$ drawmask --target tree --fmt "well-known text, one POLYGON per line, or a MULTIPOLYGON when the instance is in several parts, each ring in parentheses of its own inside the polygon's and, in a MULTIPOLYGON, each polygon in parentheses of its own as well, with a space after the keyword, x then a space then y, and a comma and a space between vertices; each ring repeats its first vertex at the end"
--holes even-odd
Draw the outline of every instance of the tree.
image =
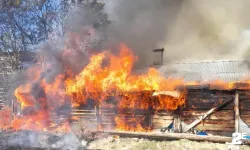
POLYGON ((0 19, 0 52, 7 52, 10 56, 10 62, 14 69, 20 69, 20 53, 24 51, 34 51, 41 42, 45 42, 49 37, 50 34, 52 33, 59 23, 57 15, 59 11, 58 7, 53 0, 4 0, 1 2, 0 19))
MULTIPOLYGON (((69 12, 76 8, 90 9, 95 16, 94 20, 90 23, 96 30, 104 30, 110 22, 106 13, 103 12, 104 4, 100 3, 95 0, 61 0, 57 1, 51 0, 2 0, 0 3, 0 52, 6 52, 13 55, 10 58, 10 62, 14 69, 20 69, 20 52, 25 51, 32 51, 36 50, 39 44, 48 40, 54 37, 61 37, 65 35, 67 23, 65 18, 69 12)), ((101 40, 96 42, 97 47, 100 47, 101 40)))

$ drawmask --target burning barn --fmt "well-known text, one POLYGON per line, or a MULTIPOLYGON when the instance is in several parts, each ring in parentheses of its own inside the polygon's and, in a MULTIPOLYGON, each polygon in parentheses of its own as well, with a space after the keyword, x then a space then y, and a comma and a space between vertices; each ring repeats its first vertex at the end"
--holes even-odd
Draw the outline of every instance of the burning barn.
MULTIPOLYGON (((249 132, 249 114, 248 102, 250 97, 249 90, 249 84, 246 82, 235 82, 236 75, 232 80, 223 81, 223 78, 217 78, 217 81, 209 81, 210 75, 204 76, 205 73, 197 69, 191 69, 190 71, 196 71, 200 73, 200 77, 195 80, 190 80, 189 71, 184 71, 188 75, 181 78, 179 77, 184 75, 180 72, 173 77, 169 78, 164 77, 160 72, 164 70, 164 65, 157 69, 152 67, 141 73, 134 73, 132 69, 134 62, 136 58, 131 51, 126 45, 120 44, 120 54, 114 55, 108 52, 104 52, 92 55, 88 64, 76 75, 66 63, 62 74, 57 74, 52 82, 47 80, 46 75, 50 74, 54 64, 36 65, 27 70, 27 76, 29 82, 18 87, 14 93, 17 100, 12 106, 12 113, 10 108, 6 107, 2 110, 0 115, 4 116, 0 123, 1 129, 18 131, 23 130, 29 130, 43 132, 75 132, 78 134, 83 134, 78 130, 74 131, 74 129, 80 122, 84 129, 94 133, 105 133, 132 136, 151 136, 164 139, 165 138, 176 139, 185 137, 190 139, 199 140, 208 140, 218 142, 230 142, 232 133, 237 132, 249 132), (196 137, 195 134, 202 134, 206 134, 208 138, 204 138, 196 137), (210 134, 214 136, 221 136, 224 138, 211 138, 210 134), (104 63, 108 57, 109 62, 104 63)), ((248 73, 229 71, 229 74, 242 74, 247 76, 248 73)), ((63 61, 68 54, 63 51, 60 60, 63 61)), ((243 80, 243 77, 236 76, 243 80)), ((216 74, 211 71, 210 74, 216 74)))
MULTIPOLYGON (((246 3, 231 2, 227 3, 188 1, 144 1, 114 1, 80 0, 48 1, 44 0, 32 3, 28 1, 19 1, 3 2, 4 12, 2 16, 3 30, 1 38, 1 50, 8 53, 0 53, 0 149, 10 146, 17 145, 30 147, 34 146, 44 148, 65 148, 65 145, 76 146, 102 135, 133 136, 160 139, 180 139, 184 138, 192 140, 219 142, 232 142, 232 133, 250 133, 250 109, 249 105, 250 97, 250 85, 249 60, 239 61, 222 61, 187 63, 175 63, 186 59, 197 60, 210 58, 245 59, 248 55, 249 47, 248 20, 244 17, 248 9, 246 3), (8 78, 14 71, 24 69, 22 73, 18 72, 12 85, 8 78), (161 43, 169 53, 168 58, 164 59, 164 48, 155 49, 161 43), (241 36, 242 31, 247 31, 247 36, 241 36), (168 60, 168 65, 164 64, 163 60, 168 60), (36 50, 37 53, 27 52, 36 50), (34 62, 34 54, 37 58, 34 62)), ((250 140, 243 141, 250 146, 250 140)))
POLYGON ((196 86, 186 86, 185 89, 176 91, 148 92, 143 92, 123 93, 112 100, 111 96, 106 97, 110 104, 95 104, 90 107, 89 103, 95 103, 90 100, 86 107, 82 105, 73 109, 72 115, 74 119, 82 121, 91 127, 96 127, 96 130, 103 131, 118 130, 140 132, 177 132, 175 133, 190 132, 195 133, 200 131, 204 131, 209 134, 215 135, 230 136, 235 132, 249 132, 249 129, 244 127, 249 124, 248 115, 248 99, 249 91, 240 89, 222 90, 210 89, 210 85, 198 85, 196 86), (132 105, 132 101, 126 104, 121 104, 122 98, 130 99, 137 100, 132 105), (162 104, 161 98, 167 98, 170 102, 162 104), (175 103, 180 103, 180 107, 175 103))
MULTIPOLYGON (((178 64, 174 67, 181 69, 175 77, 184 75, 185 84, 178 85, 173 89, 166 91, 144 91, 116 93, 102 93, 101 101, 94 102, 94 95, 98 98, 94 93, 89 93, 88 102, 73 109, 72 115, 77 119, 87 123, 92 114, 91 122, 95 125, 89 124, 92 127, 96 126, 96 130, 103 131, 117 130, 141 132, 165 132, 190 133, 206 132, 206 134, 218 135, 231 137, 233 132, 240 132, 249 133, 248 108, 248 100, 249 86, 248 82, 236 82, 243 79, 247 81, 249 73, 246 65, 247 61, 221 61, 216 62, 209 62, 178 64), (94 104, 90 107, 86 107, 90 104, 94 104)), ((167 70, 166 66, 161 66, 159 70, 167 70)))

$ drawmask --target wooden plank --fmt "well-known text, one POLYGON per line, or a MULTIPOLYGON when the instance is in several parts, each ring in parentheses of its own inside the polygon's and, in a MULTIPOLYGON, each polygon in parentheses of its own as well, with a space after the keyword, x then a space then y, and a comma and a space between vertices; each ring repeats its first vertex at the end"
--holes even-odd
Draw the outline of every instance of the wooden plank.
MULTIPOLYGON (((207 135, 209 136, 201 136, 192 134, 182 133, 163 133, 145 132, 132 132, 114 131, 108 131, 102 132, 98 131, 97 134, 102 134, 117 135, 123 137, 136 137, 152 139, 157 140, 155 139, 166 140, 170 140, 185 139, 199 141, 203 141, 216 142, 221 143, 232 142, 232 137, 213 136, 207 135)), ((248 140, 243 141, 247 144, 249 144, 250 142, 249 140, 248 140)))
POLYGON ((174 118, 173 111, 160 111, 156 112, 153 116, 153 129, 157 129, 165 127, 172 123, 174 118))
POLYGON ((85 124, 97 124, 97 120, 95 119, 81 119, 82 122, 83 120, 85 124))
POLYGON ((72 109, 72 112, 78 112, 89 113, 93 113, 97 111, 95 110, 90 110, 76 109, 72 109))
POLYGON ((220 110, 233 110, 234 108, 234 102, 233 104, 232 102, 228 104, 221 107, 220 110))
POLYGON ((174 114, 174 112, 169 113, 171 112, 162 113, 156 112, 153 114, 156 116, 173 116, 174 114))
POLYGON ((71 113, 72 116, 88 116, 92 117, 90 116, 96 117, 96 115, 94 114, 81 114, 75 113, 71 113))
MULTIPOLYGON (((220 124, 224 125, 222 124, 227 125, 234 126, 235 125, 235 121, 233 119, 231 120, 212 120, 205 118, 207 119, 205 119, 199 124, 220 124)), ((183 119, 182 121, 188 124, 192 123, 195 119, 192 120, 188 119, 183 119)))
POLYGON ((241 119, 248 121, 250 121, 250 116, 248 115, 241 115, 241 119))
POLYGON ((188 101, 189 99, 195 101, 202 101, 206 100, 207 102, 212 101, 217 101, 219 99, 225 99, 223 100, 232 98, 235 96, 232 94, 226 94, 214 93, 208 92, 210 93, 199 92, 201 93, 196 94, 198 93, 188 93, 187 96, 188 101))
MULTIPOLYGON (((214 113, 209 115, 206 119, 213 120, 234 120, 234 112, 233 110, 229 111, 224 111, 224 110, 222 111, 214 112, 214 113)), ((190 119, 190 120, 194 119, 194 120, 198 118, 200 116, 205 114, 204 111, 184 111, 186 112, 182 115, 181 116, 182 119, 190 119)))
POLYGON ((117 111, 113 111, 112 109, 112 111, 108 110, 100 110, 100 113, 117 113, 117 111))
POLYGON ((79 118, 83 120, 91 120, 95 119, 96 120, 97 119, 96 116, 70 116, 73 118, 79 118))
POLYGON ((240 102, 239 108, 240 107, 239 109, 242 111, 249 111, 250 109, 250 101, 242 101, 244 102, 240 102))
POLYGON ((234 108, 235 112, 235 132, 238 133, 239 131, 239 116, 240 118, 239 109, 239 95, 237 92, 235 96, 235 102, 234 100, 235 106, 234 108))
POLYGON ((233 120, 234 118, 234 116, 228 115, 224 116, 212 115, 207 117, 209 118, 207 119, 216 120, 233 120))
POLYGON ((250 102, 250 96, 249 98, 245 98, 239 97, 240 101, 240 103, 242 103, 245 104, 243 103, 249 104, 250 102))
POLYGON ((250 125, 250 120, 249 116, 245 117, 241 117, 241 119, 249 125, 250 125))
MULTIPOLYGON (((185 108, 184 109, 184 110, 187 109, 185 110, 189 109, 204 110, 208 110, 216 104, 216 102, 202 103, 204 102, 196 102, 195 101, 187 103, 185 108)), ((228 110, 232 109, 233 111, 234 107, 233 103, 231 103, 226 105, 222 108, 219 109, 224 110, 228 110)))
POLYGON ((219 129, 226 128, 233 128, 234 129, 235 128, 235 124, 215 124, 203 123, 199 123, 196 127, 196 128, 199 127, 215 128, 221 128, 219 129))
POLYGON ((200 130, 204 130, 208 131, 206 130, 215 131, 225 131, 224 128, 230 128, 230 133, 231 131, 234 132, 235 126, 234 122, 233 124, 217 124, 203 123, 199 123, 199 124, 195 126, 195 128, 200 130))
POLYGON ((117 124, 113 122, 103 122, 99 124, 103 125, 101 126, 106 126, 111 125, 115 126, 117 124))
POLYGON ((111 114, 113 115, 110 114, 110 115, 101 114, 100 117, 103 118, 114 118, 118 115, 115 114, 111 114))
POLYGON ((250 90, 245 90, 241 91, 239 91, 237 92, 241 95, 239 96, 244 95, 250 95, 250 90))
POLYGON ((150 118, 149 116, 145 117, 146 116, 118 116, 121 118, 127 120, 136 120, 134 119, 138 120, 136 119, 141 120, 146 120, 150 118))
POLYGON ((232 134, 235 130, 235 128, 231 128, 221 127, 214 127, 202 126, 198 126, 195 128, 199 130, 210 131, 217 131, 232 132, 232 134))
POLYGON ((168 126, 173 122, 167 122, 164 124, 153 123, 153 129, 160 129, 168 126))
POLYGON ((173 118, 172 120, 153 120, 153 125, 154 123, 159 124, 165 124, 167 122, 173 122, 173 118))
POLYGON ((146 117, 150 117, 150 115, 141 115, 127 114, 117 114, 114 116, 119 116, 131 118, 129 117, 143 117, 141 118, 146 117))
POLYGON ((99 115, 105 116, 109 116, 116 115, 118 114, 112 112, 104 113, 103 112, 99 115))
POLYGON ((240 112, 240 116, 245 116, 243 115, 248 116, 250 115, 250 110, 245 110, 247 111, 241 110, 240 112))
POLYGON ((102 130, 102 131, 107 130, 113 130, 117 127, 114 127, 117 125, 113 124, 101 124, 101 129, 99 129, 99 131, 102 130))
POLYGON ((210 86, 209 84, 206 84, 202 85, 191 85, 177 86, 176 89, 181 90, 209 90, 210 86))
MULTIPOLYGON (((203 115, 208 111, 200 110, 184 110, 182 111, 182 115, 183 117, 194 116, 198 116, 203 115)), ((232 110, 219 110, 215 112, 211 115, 216 115, 214 116, 219 115, 226 115, 231 114, 229 115, 234 115, 234 111, 232 110)))
POLYGON ((157 115, 153 115, 153 119, 155 120, 156 119, 173 119, 175 117, 173 116, 165 116, 157 115))
POLYGON ((240 102, 241 101, 249 101, 250 99, 250 95, 239 95, 240 102))
POLYGON ((149 110, 141 109, 125 108, 122 108, 117 110, 118 113, 127 114, 133 113, 138 114, 150 114, 151 112, 149 110))
POLYGON ((111 123, 115 123, 115 120, 113 118, 112 120, 106 119, 102 119, 102 122, 101 120, 100 124, 103 123, 109 123, 110 122, 111 123))
POLYGON ((112 111, 117 110, 117 107, 100 107, 100 110, 103 111, 112 111))

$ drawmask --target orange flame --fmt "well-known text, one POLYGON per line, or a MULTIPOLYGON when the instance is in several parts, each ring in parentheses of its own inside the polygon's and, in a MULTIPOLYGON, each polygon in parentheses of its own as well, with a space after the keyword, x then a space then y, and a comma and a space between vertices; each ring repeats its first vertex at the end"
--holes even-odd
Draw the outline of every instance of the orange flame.
MULTIPOLYGON (((7 107, 0 111, 0 115, 3 119, 0 123, 0 128, 3 129, 12 128, 16 130, 26 129, 31 130, 47 131, 51 130, 56 131, 61 131, 65 132, 70 131, 70 126, 67 120, 68 118, 63 121, 58 122, 53 115, 62 107, 69 104, 73 107, 87 104, 89 99, 95 100, 95 104, 103 106, 116 105, 117 109, 130 108, 144 110, 152 109, 159 110, 163 109, 168 110, 174 110, 185 103, 185 97, 183 92, 180 97, 175 97, 163 95, 152 96, 153 91, 159 91, 174 90, 176 86, 183 85, 195 85, 204 84, 195 82, 191 83, 184 83, 183 79, 165 78, 156 68, 149 68, 144 74, 137 74, 133 72, 133 67, 137 58, 125 44, 121 44, 119 48, 119 54, 115 55, 107 51, 102 52, 91 56, 89 62, 78 74, 74 74, 69 66, 65 66, 65 74, 61 74, 57 75, 54 81, 49 83, 42 75, 46 68, 53 69, 51 65, 46 65, 44 69, 37 66, 30 68, 27 73, 27 77, 31 80, 29 83, 20 86, 15 90, 15 94, 17 101, 20 105, 22 115, 15 115, 13 120, 11 120, 11 111, 7 107), (108 101, 109 97, 114 97, 114 101, 110 104, 108 101)), ((116 128, 121 130, 140 131, 148 131, 151 129, 142 125, 144 120, 143 118, 134 117, 127 119, 118 114, 115 118, 116 128)), ((230 89, 234 88, 234 84, 221 81, 217 81, 213 82, 208 82, 211 86, 224 89, 230 89)), ((68 57, 69 51, 60 55, 63 57, 68 57)), ((71 117, 75 120, 77 118, 71 117)))
MULTIPOLYGON (((148 69, 146 73, 142 74, 133 74, 132 71, 134 63, 137 59, 137 57, 133 55, 130 49, 125 45, 121 43, 120 47, 120 52, 118 56, 112 54, 107 51, 94 55, 90 59, 89 63, 76 77, 68 78, 65 82, 66 93, 71 97, 72 106, 78 106, 82 104, 86 104, 88 99, 94 99, 102 105, 106 106, 105 101, 108 96, 113 96, 116 100, 118 109, 122 108, 149 109, 150 106, 152 106, 156 109, 169 109, 173 110, 184 104, 184 98, 176 99, 177 98, 158 96, 155 100, 152 96, 152 92, 144 92, 142 91, 165 90, 173 90, 178 85, 182 85, 185 83, 180 79, 166 78, 157 70, 153 68, 148 69), (109 60, 109 62, 105 64, 105 60, 109 60)), ((130 119, 130 121, 134 120, 135 125, 131 126, 125 122, 124 118, 116 116, 115 119, 116 124, 116 128, 122 130, 128 130, 145 131, 150 130, 140 124, 144 120, 137 120, 134 118, 130 119)))
MULTIPOLYGON (((156 90, 172 90, 178 85, 184 84, 182 80, 171 79, 171 78, 166 79, 157 69, 151 68, 144 74, 140 75, 136 75, 132 74, 132 68, 136 59, 129 48, 123 44, 121 44, 120 49, 120 54, 117 56, 113 55, 106 51, 96 55, 92 56, 88 65, 74 78, 70 78, 66 80, 66 93, 71 97, 72 103, 76 105, 82 103, 82 104, 86 103, 86 92, 99 92, 112 93, 113 91, 120 92, 134 92, 156 90), (105 61, 105 59, 109 59, 110 61, 108 65, 103 65, 103 61, 105 61)), ((128 100, 126 99, 128 103, 132 103, 136 101, 136 97, 132 100, 128 100)), ((103 96, 94 97, 100 101, 103 100, 103 96)))
POLYGON ((116 116, 115 119, 117 129, 116 127, 117 130, 133 131, 146 132, 151 130, 150 128, 144 127, 143 128, 142 123, 144 120, 143 118, 139 118, 139 119, 135 117, 128 119, 127 119, 123 116, 116 116))

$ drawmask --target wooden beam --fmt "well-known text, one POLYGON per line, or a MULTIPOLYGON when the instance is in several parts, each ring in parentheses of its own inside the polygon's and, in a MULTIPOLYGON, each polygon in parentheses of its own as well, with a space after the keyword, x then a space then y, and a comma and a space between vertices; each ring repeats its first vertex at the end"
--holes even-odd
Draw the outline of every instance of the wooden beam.
POLYGON ((234 105, 235 117, 235 132, 238 133, 239 131, 239 118, 240 120, 239 111, 239 95, 236 91, 235 98, 235 102, 234 100, 235 106, 234 105))
POLYGON ((222 106, 226 104, 231 101, 233 100, 231 99, 223 103, 212 108, 203 115, 201 116, 193 122, 186 127, 185 127, 183 131, 184 131, 184 133, 188 131, 194 127, 198 124, 203 120, 206 118, 216 110, 222 106))
POLYGON ((154 92, 152 96, 162 95, 166 95, 171 96, 175 98, 179 98, 181 94, 179 91, 158 91, 154 92))
POLYGON ((100 107, 98 103, 95 107, 96 114, 97 124, 97 130, 99 130, 103 127, 101 127, 102 122, 102 118, 99 116, 101 115, 100 112, 100 107))
POLYGON ((174 132, 176 133, 180 133, 181 131, 181 122, 180 117, 175 117, 174 120, 174 132))
MULTIPOLYGON (((201 136, 193 134, 181 133, 165 133, 147 132, 134 132, 116 131, 107 131, 103 132, 97 131, 98 134, 102 133, 112 135, 117 135, 123 137, 135 137, 152 139, 159 140, 172 140, 185 139, 197 141, 203 141, 216 142, 221 143, 232 142, 232 137, 218 136, 210 136, 212 135, 205 136, 201 136)), ((246 144, 250 144, 250 140, 246 140, 245 142, 246 144)))

